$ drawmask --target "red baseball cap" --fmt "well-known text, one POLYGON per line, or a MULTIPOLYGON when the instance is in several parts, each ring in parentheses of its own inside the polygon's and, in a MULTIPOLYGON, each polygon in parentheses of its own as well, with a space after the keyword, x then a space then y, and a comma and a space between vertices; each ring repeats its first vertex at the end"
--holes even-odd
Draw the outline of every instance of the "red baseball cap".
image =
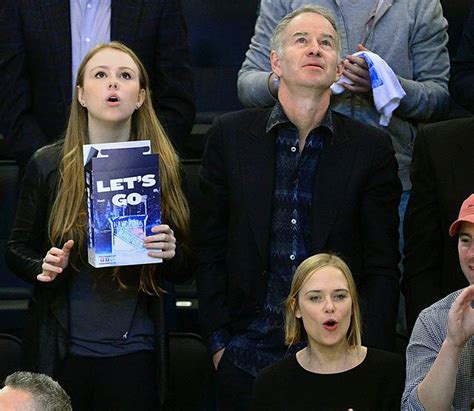
POLYGON ((453 222, 449 229, 449 234, 451 237, 455 236, 458 232, 459 227, 462 222, 468 222, 474 224, 474 194, 471 194, 463 203, 460 209, 459 215, 457 220, 453 222))

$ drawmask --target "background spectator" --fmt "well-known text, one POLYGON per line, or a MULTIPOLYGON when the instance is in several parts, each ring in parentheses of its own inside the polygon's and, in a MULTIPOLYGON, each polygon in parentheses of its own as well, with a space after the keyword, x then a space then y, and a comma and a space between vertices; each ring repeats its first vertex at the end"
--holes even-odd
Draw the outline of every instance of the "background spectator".
POLYGON ((263 370, 257 377, 255 384, 253 411, 276 410, 371 409, 395 410, 400 408, 405 376, 404 360, 401 356, 361 345, 361 319, 357 291, 353 277, 347 265, 338 256, 327 254, 319 254, 310 257, 301 263, 294 274, 289 295, 285 303, 285 341, 290 346, 303 342, 307 343, 306 347, 282 361, 263 370))
POLYGON ((428 125, 420 129, 416 139, 411 170, 411 177, 413 185, 405 219, 405 244, 404 273, 402 283, 402 291, 405 296, 408 331, 411 331, 420 312, 438 300, 463 287, 465 283, 465 277, 460 267, 456 239, 448 237, 448 227, 456 217, 463 200, 474 191, 474 170, 473 166, 474 142, 472 135, 474 128, 474 118, 464 118, 428 125))
POLYGON ((18 371, 10 375, 6 378, 4 388, 0 390, 0 409, 6 411, 73 411, 69 397, 59 384, 47 375, 22 371, 18 371))
POLYGON ((180 0, 166 0, 143 2, 124 0, 113 1, 85 0, 53 2, 45 0, 3 0, 0 6, 0 107, 0 130, 4 135, 9 153, 23 166, 37 149, 60 138, 66 126, 74 86, 77 67, 89 49, 97 44, 116 40, 122 42, 134 50, 144 64, 150 76, 153 101, 156 112, 176 149, 180 149, 184 139, 189 135, 194 119, 193 79, 188 53, 185 23, 182 14, 180 0))
POLYGON ((473 5, 468 19, 465 25, 463 33, 456 56, 451 61, 452 66, 451 77, 449 85, 451 94, 454 100, 472 113, 474 113, 474 7, 473 5))
POLYGON ((443 409, 467 410, 471 408, 474 397, 473 372, 474 366, 474 310, 472 306, 474 298, 474 194, 471 194, 463 203, 460 209, 458 219, 449 227, 449 236, 458 236, 458 248, 459 262, 466 279, 470 285, 466 288, 455 291, 432 305, 421 312, 414 327, 407 350, 407 377, 402 402, 402 410, 443 409))

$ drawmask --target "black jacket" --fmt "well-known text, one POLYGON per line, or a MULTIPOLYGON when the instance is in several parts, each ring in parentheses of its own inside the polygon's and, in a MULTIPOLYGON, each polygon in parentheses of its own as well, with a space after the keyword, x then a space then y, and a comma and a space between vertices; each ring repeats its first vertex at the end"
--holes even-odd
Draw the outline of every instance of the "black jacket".
POLYGON ((448 230, 453 221, 457 219, 462 202, 474 191, 474 140, 472 135, 474 128, 474 118, 465 118, 442 122, 426 126, 419 131, 415 143, 411 168, 412 190, 405 217, 404 228, 405 245, 404 272, 402 283, 402 290, 405 296, 408 329, 411 331, 420 312, 427 307, 451 293, 466 286, 466 279, 460 267, 457 246, 457 238, 449 237, 448 230))

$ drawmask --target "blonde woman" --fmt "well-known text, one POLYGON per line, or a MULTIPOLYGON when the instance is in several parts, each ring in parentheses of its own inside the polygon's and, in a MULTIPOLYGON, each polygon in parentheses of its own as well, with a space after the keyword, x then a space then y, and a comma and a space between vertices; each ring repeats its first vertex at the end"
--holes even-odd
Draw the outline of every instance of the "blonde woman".
POLYGON ((329 254, 318 254, 303 261, 297 269, 292 280, 290 293, 286 301, 285 328, 285 339, 287 344, 291 345, 305 341, 307 346, 288 358, 263 370, 255 381, 254 410, 390 410, 400 409, 400 402, 404 384, 405 370, 404 361, 401 356, 375 349, 365 347, 361 345, 361 318, 357 293, 352 275, 347 265, 339 257, 329 254))
POLYGON ((8 245, 7 260, 10 267, 19 276, 34 285, 24 342, 27 365, 31 370, 48 374, 58 380, 71 397, 74 410, 112 409, 117 410, 135 410, 158 409, 156 380, 160 364, 158 359, 161 324, 160 319, 160 282, 163 275, 175 280, 186 274, 186 243, 189 227, 189 210, 181 188, 179 160, 161 126, 152 107, 147 73, 136 55, 121 43, 112 42, 92 48, 80 65, 67 129, 63 140, 37 151, 27 167, 15 222, 8 245), (110 269, 94 269, 87 264, 85 240, 86 218, 85 186, 82 155, 82 144, 112 142, 151 139, 152 151, 160 156, 162 224, 152 228, 153 235, 144 238, 144 244, 152 257, 163 258, 163 264, 151 264, 110 269))

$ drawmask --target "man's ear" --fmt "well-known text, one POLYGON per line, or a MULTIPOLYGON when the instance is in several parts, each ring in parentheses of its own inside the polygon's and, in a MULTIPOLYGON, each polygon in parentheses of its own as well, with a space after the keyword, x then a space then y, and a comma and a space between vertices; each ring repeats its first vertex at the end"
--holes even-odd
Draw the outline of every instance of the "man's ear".
POLYGON ((279 77, 281 77, 282 72, 281 70, 280 63, 280 59, 276 51, 274 50, 272 50, 270 54, 270 60, 273 73, 274 73, 279 77))
POLYGON ((343 60, 339 60, 341 61, 337 64, 336 71, 336 77, 335 81, 337 82, 340 78, 342 75, 344 69, 343 60))

